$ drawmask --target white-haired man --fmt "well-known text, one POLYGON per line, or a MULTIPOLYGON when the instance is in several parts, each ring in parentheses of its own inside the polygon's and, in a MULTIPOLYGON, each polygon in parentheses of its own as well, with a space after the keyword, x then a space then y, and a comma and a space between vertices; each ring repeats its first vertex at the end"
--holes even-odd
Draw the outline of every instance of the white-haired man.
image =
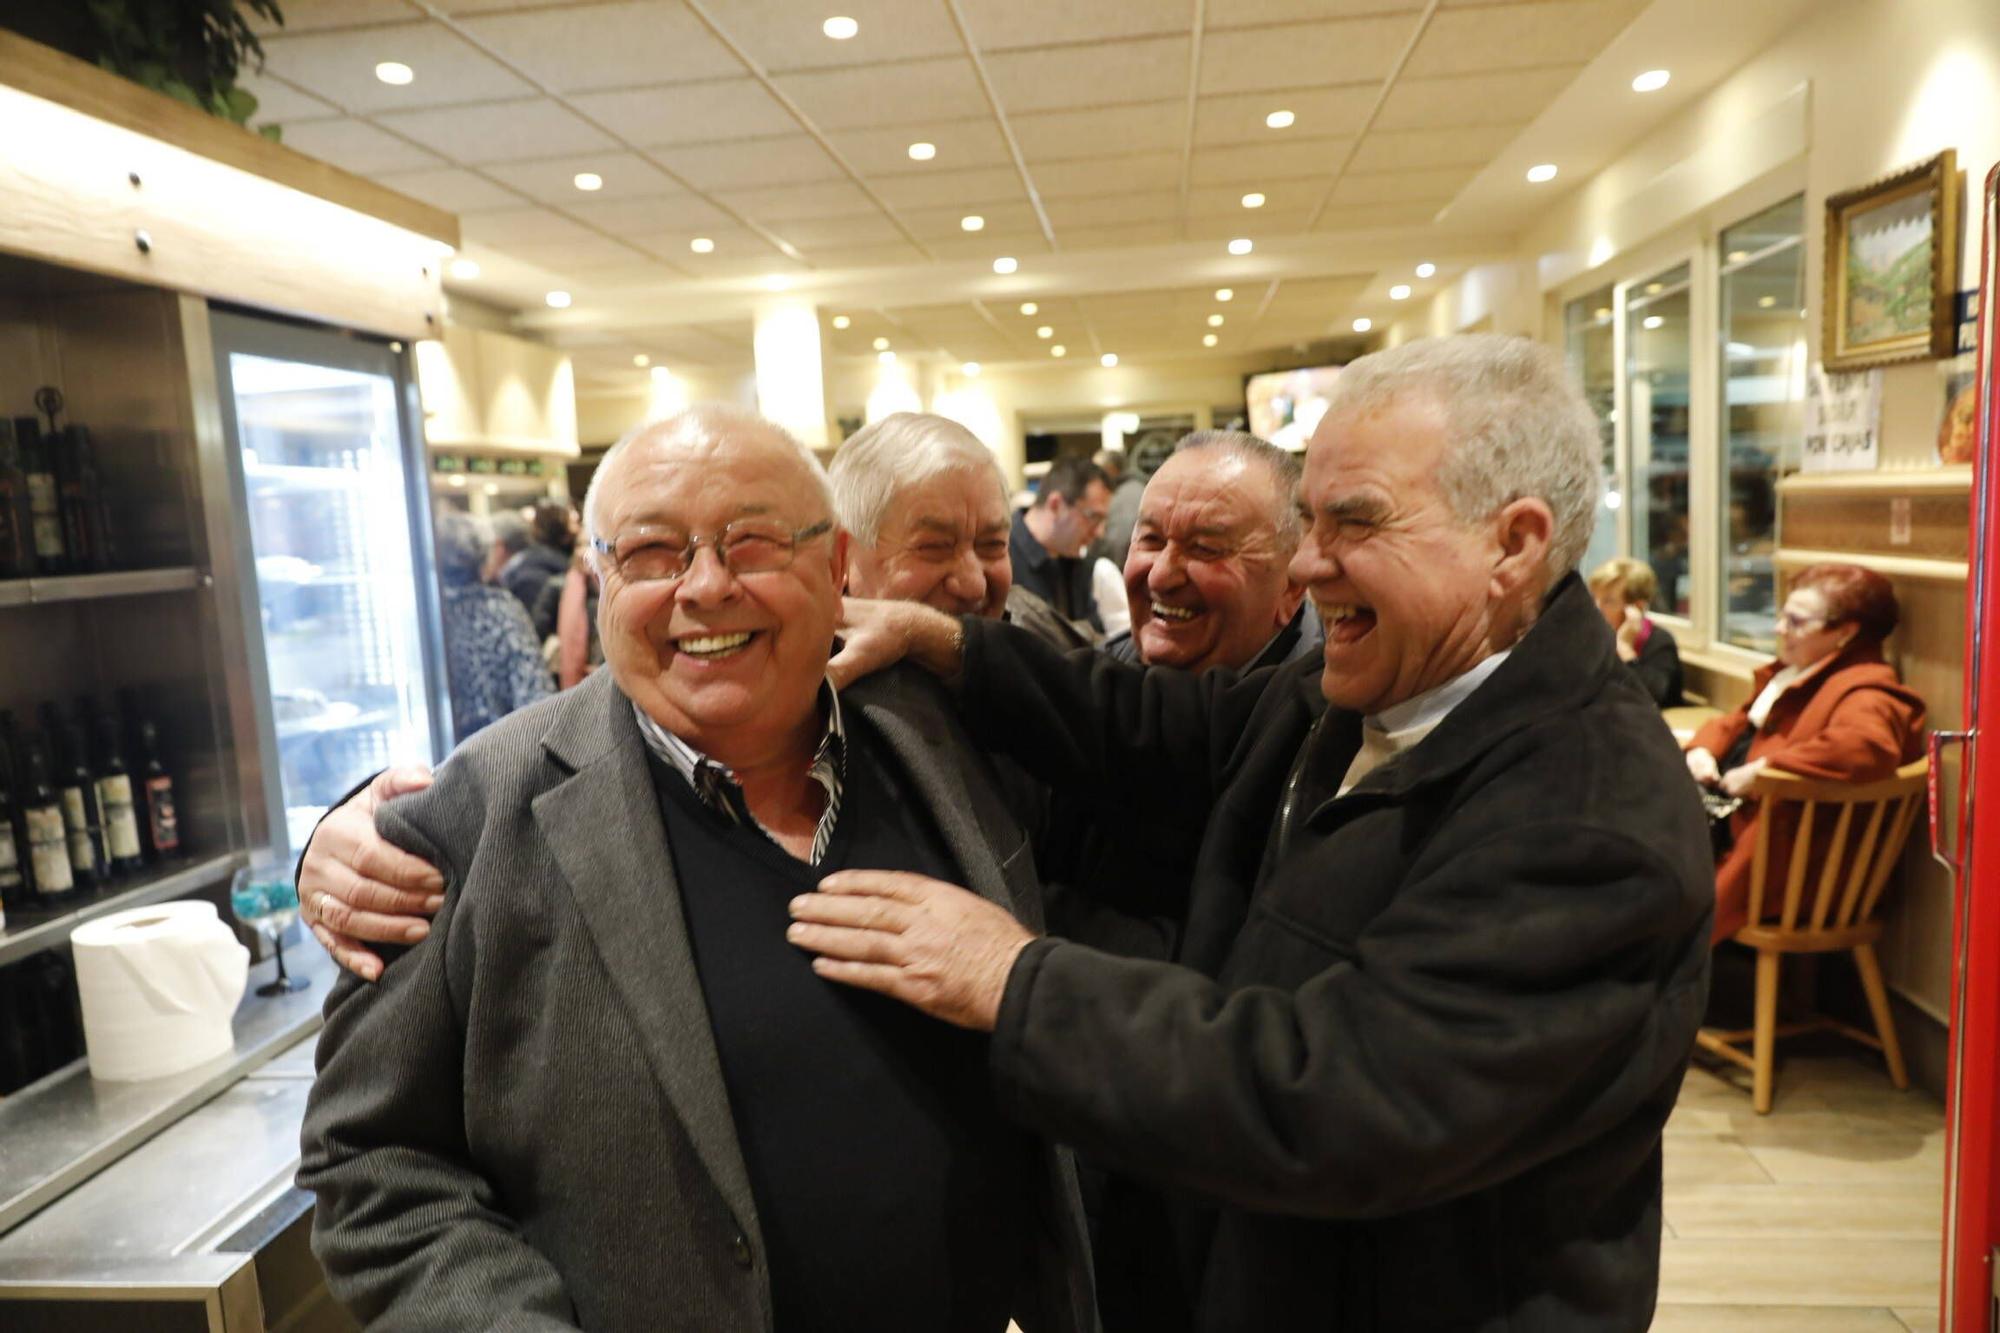
POLYGON ((1005 628, 908 607, 851 604, 848 649, 857 667, 902 653, 959 679, 960 709, 975 737, 1055 786, 1121 793, 1159 841, 1196 862, 1177 964, 1116 957, 1031 933, 959 889, 913 876, 843 872, 793 901, 793 937, 828 975, 994 1035, 990 1070, 1009 1114, 1189 1202, 1180 1227, 1195 1322, 1206 1329, 1645 1329, 1658 1292, 1662 1137, 1705 1004, 1712 869, 1699 807, 1650 699, 1626 671, 1574 565, 1587 544, 1598 486, 1596 425, 1547 348, 1482 335, 1406 344, 1350 364, 1307 452, 1302 544, 1291 565, 1328 626, 1322 659, 1237 679, 1061 658, 1005 628))
POLYGON ((586 499, 587 532, 603 583, 599 614, 608 667, 571 691, 494 724, 457 750, 425 791, 382 807, 382 832, 442 868, 444 901, 425 941, 385 967, 376 986, 346 977, 330 996, 303 1133, 300 1183, 318 1194, 313 1243, 336 1294, 369 1322, 400 1329, 1006 1329, 1086 1330, 1095 1324, 1073 1172, 1066 1155, 1000 1118, 985 1085, 984 1042, 876 997, 826 985, 784 940, 786 902, 835 865, 966 875, 999 908, 1038 923, 1040 898, 1022 827, 989 765, 969 750, 934 681, 890 677, 838 694, 825 678, 848 552, 823 471, 777 426, 740 412, 699 408, 638 432, 606 456, 586 499))

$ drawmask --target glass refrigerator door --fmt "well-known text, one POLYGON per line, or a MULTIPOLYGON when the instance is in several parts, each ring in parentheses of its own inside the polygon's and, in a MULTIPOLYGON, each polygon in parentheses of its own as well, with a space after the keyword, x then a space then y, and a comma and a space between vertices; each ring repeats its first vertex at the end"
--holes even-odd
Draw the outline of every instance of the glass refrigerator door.
POLYGON ((252 676, 263 675, 264 783, 272 844, 299 850, 328 807, 372 773, 393 763, 435 763, 440 755, 429 630, 437 621, 423 512, 411 503, 412 481, 423 481, 406 433, 403 362, 386 345, 217 314, 217 357, 254 565, 254 621, 246 633, 252 676))

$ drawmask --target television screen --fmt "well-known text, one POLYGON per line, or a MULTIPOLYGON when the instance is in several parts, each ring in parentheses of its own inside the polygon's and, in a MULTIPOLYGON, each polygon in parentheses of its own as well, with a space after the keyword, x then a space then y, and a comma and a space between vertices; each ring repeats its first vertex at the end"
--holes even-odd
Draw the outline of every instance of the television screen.
POLYGON ((1284 448, 1302 451, 1327 407, 1328 399, 1341 368, 1335 365, 1255 374, 1245 383, 1249 425, 1251 432, 1284 448))

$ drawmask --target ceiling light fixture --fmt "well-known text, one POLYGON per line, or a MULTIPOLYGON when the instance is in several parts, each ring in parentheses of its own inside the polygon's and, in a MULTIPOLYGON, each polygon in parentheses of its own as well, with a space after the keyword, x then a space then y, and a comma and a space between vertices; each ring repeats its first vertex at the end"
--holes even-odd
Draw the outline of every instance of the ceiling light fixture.
POLYGON ((460 258, 452 261, 449 267, 449 273, 454 278, 468 281, 478 278, 481 272, 481 267, 475 260, 460 258))
POLYGON ((1401 301, 1409 299, 1413 290, 1408 284, 1395 284, 1389 290, 1389 296, 1392 301, 1401 301))
POLYGON ((1207 347, 1213 347, 1217 345, 1219 340, 1217 335, 1213 333, 1205 334, 1202 340, 1203 345, 1207 347))
POLYGON ((1249 238, 1238 238, 1230 241, 1227 247, 1229 254, 1237 256, 1247 255, 1252 252, 1255 244, 1249 238))
POLYGON ((961 370, 964 375, 968 377, 978 377, 981 373, 982 368, 979 362, 967 362, 962 365, 961 370))
POLYGON ((1053 357, 1060 358, 1066 356, 1066 347, 1060 344, 1056 344, 1050 348, 1050 352, 1053 357))
POLYGON ((1036 336, 1041 339, 1050 339, 1053 335, 1053 330, 1051 326, 1044 325, 1036 328, 1036 336))
POLYGON ((1020 313, 1024 316, 1032 316, 1038 313, 1038 306, 1036 302, 1029 301, 1021 304, 1019 308, 1020 313))
POLYGON ((1654 92, 1668 85, 1671 77, 1670 71, 1663 69, 1654 69, 1642 73, 1633 79, 1631 85, 1633 91, 1641 93, 1654 92))
POLYGON ((1113 353, 1105 353, 1100 358, 1100 364, 1106 368, 1115 368, 1119 363, 1119 359, 1117 355, 1113 353))
POLYGON ((1660 293, 1664 288, 1664 284, 1656 281, 1650 283, 1646 286, 1645 290, 1648 295, 1654 295, 1660 293))
POLYGON ((851 324, 851 318, 845 315, 835 315, 831 322, 834 329, 839 330, 845 330, 849 328, 851 324))
POLYGON ((979 215, 968 215, 961 218, 960 223, 961 229, 966 232, 977 232, 983 230, 985 225, 985 219, 979 215))
POLYGON ((1594 312, 1594 318, 1598 320, 1605 320, 1610 318, 1613 312, 1610 307, 1598 307, 1594 312))
POLYGON ((1207 318, 1207 322, 1210 327, 1221 327, 1225 322, 1225 317, 1219 313, 1212 313, 1207 318))
POLYGON ((1416 276, 1421 279, 1426 279, 1435 275, 1437 269, 1435 264, 1430 262, 1424 262, 1417 265, 1414 271, 1416 276))
POLYGON ((1558 167, 1553 164, 1544 163, 1533 166, 1526 173, 1526 179, 1532 183, 1544 183, 1555 178, 1558 173, 1558 167))
POLYGON ((791 285, 791 281, 787 276, 780 274, 772 274, 763 279, 763 286, 769 291, 780 292, 788 290, 791 285))
POLYGON ((1728 253, 1726 257, 1726 262, 1733 264, 1739 264, 1748 259, 1749 255, 1747 251, 1741 250, 1736 250, 1728 253))
POLYGON ((583 172, 575 174, 572 182, 579 191, 594 192, 602 189, 604 183, 601 175, 591 172, 583 172))
POLYGON ((1664 316, 1653 315, 1645 317, 1642 321, 1643 328, 1650 330, 1656 330, 1664 326, 1664 316))
POLYGON ((935 144, 927 142, 915 142, 908 146, 907 153, 909 158, 916 161, 929 161, 935 158, 937 151, 935 144))
POLYGON ((890 349, 890 341, 885 337, 878 337, 873 340, 872 347, 878 352, 890 349))
POLYGON ((572 297, 569 292, 562 290, 553 290, 546 293, 545 302, 552 309, 564 309, 570 307, 572 303, 572 297))
POLYGON ((897 355, 894 351, 888 350, 884 350, 878 353, 878 361, 883 364, 887 365, 896 363, 897 355))
POLYGON ((1266 196, 1260 192, 1251 192, 1242 196, 1241 203, 1245 209, 1255 209, 1260 208, 1266 203, 1266 196))
POLYGON ((1291 127, 1295 122, 1295 114, 1289 110, 1279 110, 1269 113, 1264 120, 1268 128, 1278 130, 1291 127))
POLYGON ((715 243, 712 239, 704 237, 695 237, 690 242, 690 248, 694 253, 701 254, 712 253, 715 249, 715 243))
POLYGON ((1766 309, 1775 307, 1777 300, 1776 296, 1767 295, 1758 299, 1758 307, 1766 309))
POLYGON ((374 70, 375 75, 380 82, 394 86, 402 86, 410 84, 414 78, 414 71, 406 64, 394 61, 385 61, 377 64, 374 70))
POLYGON ((858 34, 858 23, 854 18, 845 16, 835 16, 827 18, 822 25, 822 30, 825 36, 833 40, 844 41, 852 38, 858 34))
POLYGON ((1018 268, 1018 261, 1012 257, 1003 256, 995 259, 992 264, 993 272, 1000 275, 1010 275, 1016 272, 1018 268))
POLYGON ((1233 299, 1233 289, 1229 288, 1222 288, 1215 291, 1215 299, 1219 302, 1227 302, 1233 299))
POLYGON ((650 365, 650 357, 644 353, 633 356, 633 366, 644 369, 650 365))
POLYGON ((1353 319, 1351 327, 1355 333, 1368 333, 1373 327, 1372 320, 1366 317, 1353 319))

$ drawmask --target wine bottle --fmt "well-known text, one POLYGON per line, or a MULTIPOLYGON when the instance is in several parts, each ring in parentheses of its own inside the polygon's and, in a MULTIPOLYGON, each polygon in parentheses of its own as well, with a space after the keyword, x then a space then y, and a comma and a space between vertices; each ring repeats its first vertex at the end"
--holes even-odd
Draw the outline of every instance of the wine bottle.
POLYGON ((149 719, 139 723, 141 761, 140 774, 144 816, 141 829, 145 836, 149 855, 154 860, 177 852, 180 848, 173 780, 160 759, 157 730, 149 719))
POLYGON ((29 865, 38 899, 58 899, 71 894, 76 888, 60 798, 50 783, 48 763, 41 746, 30 744, 27 751, 27 779, 23 794, 23 814, 30 852, 29 865))
POLYGON ((87 427, 72 423, 62 429, 57 457, 57 476, 64 542, 72 571, 104 571, 110 567, 94 444, 87 427))
POLYGON ((58 788, 65 825, 75 887, 88 892, 97 889, 103 876, 102 820, 94 780, 90 773, 81 733, 73 724, 64 733, 65 746, 57 757, 58 788))
POLYGON ((27 481, 13 424, 10 420, 0 417, 0 578, 23 578, 34 573, 34 554, 28 508, 27 481))
POLYGON ((99 720, 99 755, 96 770, 96 790, 102 813, 104 838, 109 867, 112 873, 122 875, 140 870, 144 863, 131 777, 124 755, 116 718, 106 714, 99 720))
POLYGON ((26 479, 30 518, 30 529, 35 561, 35 573, 46 576, 64 573, 67 568, 60 499, 52 447, 42 434, 38 421, 32 417, 16 417, 13 422, 26 479))
POLYGON ((13 752, 4 735, 0 735, 0 930, 4 930, 4 912, 24 907, 27 890, 26 870, 21 850, 23 840, 19 829, 13 792, 14 785, 13 752))

